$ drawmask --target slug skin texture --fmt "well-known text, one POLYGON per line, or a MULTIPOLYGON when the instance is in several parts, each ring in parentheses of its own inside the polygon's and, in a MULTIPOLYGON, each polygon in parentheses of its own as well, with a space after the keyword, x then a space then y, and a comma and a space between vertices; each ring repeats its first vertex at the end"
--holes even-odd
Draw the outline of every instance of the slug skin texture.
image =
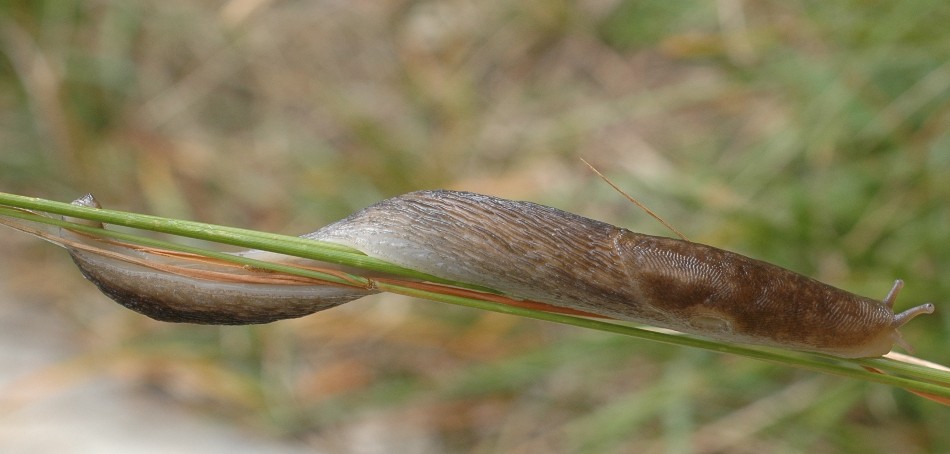
MULTIPOLYGON (((733 342, 764 345, 824 353, 844 357, 884 356, 900 338, 897 328, 918 314, 933 313, 933 305, 926 304, 895 315, 891 307, 899 284, 883 302, 859 296, 774 265, 710 246, 674 239, 645 235, 546 206, 465 192, 439 190, 414 192, 380 202, 303 237, 345 245, 391 263, 446 279, 495 289, 508 296, 733 342)), ((220 324, 262 323, 305 315, 374 293, 367 289, 338 286, 292 286, 216 282, 143 267, 73 249, 71 255, 83 273, 107 295, 131 309, 163 321, 220 324)), ((240 254, 265 260, 301 263, 305 260, 259 251, 247 251, 240 254)), ((95 203, 94 198, 73 203, 95 203)))

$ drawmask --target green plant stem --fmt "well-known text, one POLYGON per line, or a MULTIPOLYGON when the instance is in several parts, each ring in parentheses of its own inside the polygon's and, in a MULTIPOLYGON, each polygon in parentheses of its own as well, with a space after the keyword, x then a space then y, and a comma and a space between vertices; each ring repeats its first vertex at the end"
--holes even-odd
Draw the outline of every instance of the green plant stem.
MULTIPOLYGON (((136 244, 196 254, 268 270, 318 279, 343 285, 368 288, 446 303, 619 334, 641 339, 726 353, 847 377, 896 386, 950 399, 950 372, 879 358, 848 360, 822 355, 742 346, 688 336, 653 331, 626 325, 522 308, 489 301, 446 294, 371 279, 350 273, 329 274, 293 266, 251 259, 196 247, 182 245, 65 221, 16 209, 31 209, 147 230, 180 235, 203 240, 264 250, 372 271, 381 271, 417 280, 447 283, 443 280, 368 257, 352 249, 333 244, 295 237, 117 211, 90 208, 33 198, 0 193, 0 204, 13 208, 0 208, 0 215, 61 227, 99 237, 108 237, 136 244), (877 374, 862 369, 858 366, 868 366, 898 375, 877 374)), ((460 283, 467 288, 476 287, 460 283)))

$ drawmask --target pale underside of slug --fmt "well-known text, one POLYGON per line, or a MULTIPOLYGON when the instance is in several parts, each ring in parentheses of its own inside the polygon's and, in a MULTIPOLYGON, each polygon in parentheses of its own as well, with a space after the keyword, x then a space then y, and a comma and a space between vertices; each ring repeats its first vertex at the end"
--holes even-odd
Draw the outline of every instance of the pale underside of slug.
MULTIPOLYGON (((926 304, 895 315, 891 307, 898 287, 883 302, 855 295, 774 265, 706 245, 641 234, 545 206, 470 193, 439 190, 414 192, 378 203, 304 237, 350 246, 372 257, 449 280, 491 288, 513 298, 534 301, 626 321, 642 323, 732 342, 773 346, 850 357, 880 356, 890 351, 894 342, 901 342, 897 328, 916 315, 933 312, 933 305, 926 304)), ((337 286, 291 286, 199 279, 174 272, 174 258, 162 269, 136 264, 72 247, 69 251, 84 274, 112 298, 130 308, 160 320, 220 324, 261 323, 309 314, 373 293, 368 289, 337 286)), ((248 251, 240 254, 257 259, 303 264, 309 261, 261 251, 248 251)), ((231 273, 235 267, 201 264, 215 273, 231 273)))

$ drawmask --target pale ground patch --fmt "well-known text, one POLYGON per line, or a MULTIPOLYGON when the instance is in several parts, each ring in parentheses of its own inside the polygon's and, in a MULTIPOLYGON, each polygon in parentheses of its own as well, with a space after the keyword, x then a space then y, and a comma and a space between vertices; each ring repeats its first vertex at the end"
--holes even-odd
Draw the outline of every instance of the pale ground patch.
MULTIPOLYGON (((15 271, 24 269, 28 261, 8 254, 21 251, 25 242, 34 240, 3 229, 0 241, 0 312, 0 451, 7 453, 99 453, 103 452, 254 453, 259 452, 282 453, 315 452, 313 448, 250 433, 192 412, 157 394, 151 394, 107 374, 86 371, 78 372, 68 366, 82 351, 83 346, 76 343, 75 323, 65 319, 41 298, 47 291, 39 290, 34 297, 12 284, 15 271)), ((50 285, 56 285, 56 277, 50 276, 50 285)), ((69 262, 63 253, 62 262, 69 262)))

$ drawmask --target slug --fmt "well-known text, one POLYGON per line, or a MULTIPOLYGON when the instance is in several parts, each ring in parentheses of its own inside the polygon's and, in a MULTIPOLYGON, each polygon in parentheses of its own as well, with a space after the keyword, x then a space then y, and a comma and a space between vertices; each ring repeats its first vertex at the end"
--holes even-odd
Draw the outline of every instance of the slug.
MULTIPOLYGON (((439 190, 414 192, 379 202, 310 234, 306 238, 341 244, 394 264, 450 280, 491 288, 511 297, 610 318, 656 326, 730 342, 779 347, 851 358, 880 356, 889 352, 895 342, 903 344, 897 329, 918 315, 932 313, 935 307, 929 303, 895 314, 892 307, 903 282, 897 281, 883 302, 859 296, 766 262, 694 242, 642 234, 546 206, 467 192, 439 190)), ((179 258, 142 253, 138 263, 74 246, 68 250, 83 274, 108 296, 131 309, 158 320, 210 324, 238 324, 261 323, 310 314, 374 293, 374 289, 332 285, 279 285, 253 282, 255 271, 214 262, 185 263, 179 258), (184 268, 207 273, 207 278, 175 271, 184 268), (220 278, 237 274, 232 283, 220 278)), ((317 262, 261 251, 244 251, 242 256, 297 265, 317 262)), ((98 206, 92 196, 73 202, 81 205, 98 206)), ((99 241, 73 233, 77 243, 99 241)), ((109 251, 107 243, 96 248, 109 251)))

